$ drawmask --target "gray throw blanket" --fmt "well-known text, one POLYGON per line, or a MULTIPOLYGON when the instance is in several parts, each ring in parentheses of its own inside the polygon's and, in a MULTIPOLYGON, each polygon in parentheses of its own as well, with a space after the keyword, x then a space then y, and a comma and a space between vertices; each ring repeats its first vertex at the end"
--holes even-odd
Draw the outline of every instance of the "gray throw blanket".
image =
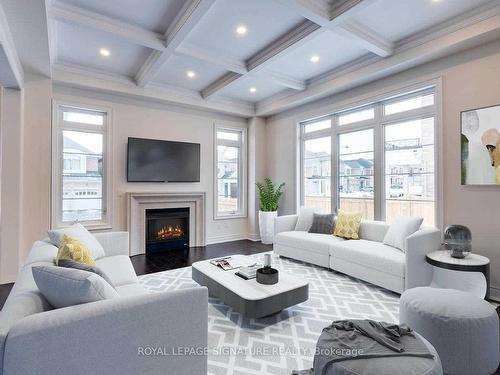
POLYGON ((408 326, 368 320, 342 320, 334 322, 324 329, 318 341, 314 361, 314 369, 292 373, 295 374, 325 375, 330 365, 335 362, 357 359, 403 356, 409 356, 427 358, 434 358, 422 341, 416 338, 408 326))

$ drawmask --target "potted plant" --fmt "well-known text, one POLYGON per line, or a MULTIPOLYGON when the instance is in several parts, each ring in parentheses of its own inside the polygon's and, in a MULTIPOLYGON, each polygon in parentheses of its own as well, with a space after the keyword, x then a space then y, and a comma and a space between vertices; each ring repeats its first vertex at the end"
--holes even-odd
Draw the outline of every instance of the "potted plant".
POLYGON ((282 189, 286 183, 282 183, 277 188, 268 176, 264 178, 264 183, 258 182, 256 183, 259 193, 260 200, 259 221, 259 226, 261 242, 265 244, 272 244, 274 235, 274 219, 277 215, 277 211, 279 206, 279 202, 283 193, 282 189))

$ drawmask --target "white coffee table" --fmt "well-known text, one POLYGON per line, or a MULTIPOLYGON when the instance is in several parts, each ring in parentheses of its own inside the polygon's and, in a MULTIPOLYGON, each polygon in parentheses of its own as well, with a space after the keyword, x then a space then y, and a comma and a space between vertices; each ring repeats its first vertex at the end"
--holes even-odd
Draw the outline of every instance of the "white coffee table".
MULTIPOLYGON (((266 285, 260 284, 254 279, 246 280, 236 275, 237 269, 225 271, 222 268, 212 265, 209 260, 192 263, 192 278, 199 284, 205 286, 209 289, 209 294, 220 299, 226 304, 246 317, 253 318, 258 318, 268 316, 276 313, 282 310, 305 301, 308 299, 308 289, 309 285, 307 280, 291 275, 285 272, 280 271, 278 284, 271 285, 266 285)), ((249 264, 254 262, 251 258, 240 255, 234 255, 230 257, 235 260, 240 264, 249 264)))

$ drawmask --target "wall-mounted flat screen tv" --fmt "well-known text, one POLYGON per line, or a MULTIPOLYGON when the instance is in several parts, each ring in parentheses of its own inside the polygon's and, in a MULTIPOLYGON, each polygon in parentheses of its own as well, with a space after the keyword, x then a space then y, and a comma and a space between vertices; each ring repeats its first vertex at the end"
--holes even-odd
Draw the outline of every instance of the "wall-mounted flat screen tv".
POLYGON ((127 178, 128 182, 200 182, 200 144, 181 142, 134 138, 128 137, 128 151, 127 178))

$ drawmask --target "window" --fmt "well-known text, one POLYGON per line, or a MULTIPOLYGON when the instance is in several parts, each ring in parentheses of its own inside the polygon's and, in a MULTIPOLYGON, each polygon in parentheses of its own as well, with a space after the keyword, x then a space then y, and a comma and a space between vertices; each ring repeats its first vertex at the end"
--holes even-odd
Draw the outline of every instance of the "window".
POLYGON ((301 176, 303 181, 302 185, 303 195, 302 205, 306 207, 314 207, 320 212, 328 213, 332 211, 331 188, 331 168, 332 156, 331 152, 332 148, 331 125, 331 117, 303 124, 302 131, 302 135, 303 141, 301 150, 303 157, 301 176))
POLYGON ((435 192, 434 169, 434 116, 385 126, 385 141, 384 145, 385 153, 385 165, 386 219, 390 221, 399 215, 424 217, 424 225, 434 226, 434 216, 435 209, 434 198, 435 192))
POLYGON ((109 140, 108 111, 92 109, 84 109, 66 105, 56 104, 55 109, 53 160, 53 184, 52 221, 54 227, 65 226, 77 221, 89 227, 108 227, 110 222, 108 201, 110 182, 107 176, 108 169, 107 150, 109 140))
POLYGON ((245 130, 241 129, 220 128, 216 126, 215 131, 215 171, 216 175, 215 198, 215 218, 241 217, 246 215, 245 183, 246 163, 245 130))
POLYGON ((300 176, 301 194, 299 203, 308 207, 316 207, 328 212, 339 208, 353 212, 362 212, 365 219, 371 219, 392 221, 398 214, 424 217, 424 225, 436 225, 438 215, 436 202, 437 182, 435 139, 436 135, 436 108, 435 87, 371 102, 367 105, 332 114, 319 120, 310 121, 300 124, 301 158, 300 164, 301 172, 300 176), (332 179, 332 169, 330 165, 334 166, 334 178, 332 179))
POLYGON ((363 109, 344 112, 337 115, 338 123, 340 125, 346 125, 362 121, 370 120, 374 118, 375 114, 374 108, 367 108, 363 109))
POLYGON ((345 133, 339 135, 338 160, 338 184, 339 208, 351 212, 362 212, 365 219, 374 219, 374 158, 373 129, 369 129, 353 132, 345 133))

